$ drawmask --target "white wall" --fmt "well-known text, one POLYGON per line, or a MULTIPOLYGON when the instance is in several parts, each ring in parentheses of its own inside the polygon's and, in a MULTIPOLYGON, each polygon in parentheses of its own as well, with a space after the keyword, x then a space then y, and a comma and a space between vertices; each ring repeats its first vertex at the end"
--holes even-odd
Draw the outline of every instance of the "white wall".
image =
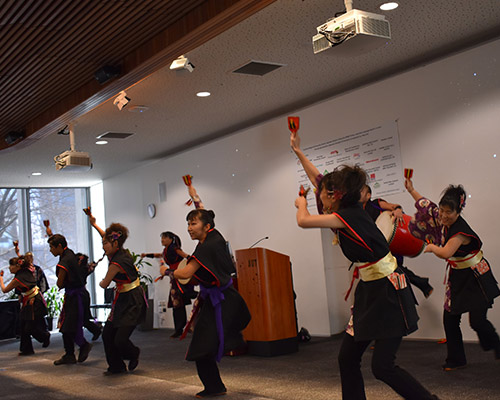
MULTIPOLYGON (((296 226, 294 202, 298 189, 295 182, 295 157, 290 151, 286 115, 216 141, 104 181, 107 222, 118 221, 129 227, 131 234, 128 245, 135 252, 160 250, 159 233, 170 229, 182 236, 184 251, 191 252, 196 245, 187 237, 185 217, 190 208, 183 204, 188 198, 181 176, 190 173, 206 206, 216 211, 216 227, 230 240, 233 250, 247 247, 263 236, 269 236, 262 246, 291 256, 300 326, 306 326, 313 335, 324 335, 339 332, 347 319, 349 304, 342 300, 350 279, 345 269, 348 264, 337 248, 331 246, 331 235, 326 231, 300 229, 296 226), (158 204, 158 184, 165 181, 167 185, 167 202, 158 204), (148 203, 157 203, 158 212, 155 219, 149 220, 145 211, 148 203)), ((496 244, 500 236, 497 231, 498 215, 495 211, 499 190, 497 182, 499 145, 497 135, 500 117, 500 67, 495 56, 500 54, 499 40, 304 109, 291 111, 288 115, 300 115, 303 147, 372 127, 389 120, 398 120, 402 158, 405 166, 414 168, 414 182, 417 190, 438 202, 443 187, 450 183, 462 183, 470 195, 463 215, 484 241, 484 251, 496 274, 500 276, 500 249, 496 244)), ((419 294, 420 330, 411 336, 418 338, 439 338, 444 336, 441 321, 445 262, 428 253, 407 261, 407 265, 419 274, 430 277, 435 291, 427 301, 419 294)), ((407 213, 413 213, 412 199, 406 193, 392 196, 386 200, 402 204, 407 213)), ((489 313, 491 321, 500 329, 500 310, 498 306, 489 313)), ((464 335, 467 340, 476 338, 464 318, 464 335)), ((156 301, 166 297, 166 283, 157 288, 156 301)))

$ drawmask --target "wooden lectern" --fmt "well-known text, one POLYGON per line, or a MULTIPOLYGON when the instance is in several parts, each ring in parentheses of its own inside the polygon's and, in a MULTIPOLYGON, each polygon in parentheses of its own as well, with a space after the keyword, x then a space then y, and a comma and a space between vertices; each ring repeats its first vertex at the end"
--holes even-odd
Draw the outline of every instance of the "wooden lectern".
POLYGON ((263 248, 249 248, 235 251, 235 255, 237 267, 237 284, 239 292, 246 302, 251 314, 252 318, 248 326, 243 332, 244 337, 248 344, 250 354, 262 356, 272 356, 291 353, 298 350, 297 327, 290 259, 288 256, 263 248))

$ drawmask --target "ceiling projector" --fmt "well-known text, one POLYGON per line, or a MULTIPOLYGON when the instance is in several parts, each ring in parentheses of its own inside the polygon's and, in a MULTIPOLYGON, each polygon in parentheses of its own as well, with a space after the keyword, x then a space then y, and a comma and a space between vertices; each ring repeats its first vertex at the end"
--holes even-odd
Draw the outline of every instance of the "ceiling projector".
POLYGON ((55 164, 56 170, 63 170, 71 172, 80 172, 89 171, 92 167, 91 159, 88 153, 71 150, 63 152, 59 155, 54 157, 55 164))
POLYGON ((314 55, 331 48, 336 48, 335 54, 342 56, 355 56, 360 55, 388 43, 386 42, 391 39, 390 27, 388 22, 383 15, 353 9, 337 17, 329 20, 317 28, 317 33, 312 39, 314 55))

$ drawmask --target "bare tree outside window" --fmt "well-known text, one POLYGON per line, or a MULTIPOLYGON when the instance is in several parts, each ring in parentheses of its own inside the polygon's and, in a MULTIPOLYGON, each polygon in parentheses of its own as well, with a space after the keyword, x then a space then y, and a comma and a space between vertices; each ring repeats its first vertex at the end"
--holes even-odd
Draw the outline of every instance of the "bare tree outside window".
MULTIPOLYGON (((19 240, 21 254, 32 250, 34 257, 34 263, 42 268, 49 282, 49 287, 56 284, 55 268, 59 259, 50 253, 43 221, 49 219, 53 233, 60 233, 66 237, 69 246, 75 253, 80 252, 88 254, 90 249, 88 219, 83 212, 82 209, 87 207, 87 188, 36 188, 26 189, 0 188, 0 267, 5 273, 5 279, 8 283, 13 277, 10 273, 8 267, 9 259, 16 256, 13 244, 13 240, 19 240), (27 214, 22 210, 28 210, 27 214)), ((0 294, 0 300, 9 299, 12 294, 0 294)))
MULTIPOLYGON (((18 193, 19 189, 7 188, 9 189, 0 188, 0 264, 1 262, 0 268, 6 273, 5 275, 6 281, 10 281, 11 277, 8 267, 8 260, 16 255, 14 250, 13 241, 18 239, 19 234, 18 211, 18 193)), ((0 293, 0 301, 10 297, 9 294, 0 293)))
POLYGON ((75 252, 89 253, 89 233, 88 220, 82 210, 87 207, 86 190, 78 188, 51 188, 47 189, 29 189, 29 200, 31 227, 31 236, 33 253, 35 258, 35 263, 43 268, 51 286, 56 283, 55 269, 58 259, 50 253, 43 221, 49 219, 52 232, 62 234, 68 242, 68 247, 75 252))

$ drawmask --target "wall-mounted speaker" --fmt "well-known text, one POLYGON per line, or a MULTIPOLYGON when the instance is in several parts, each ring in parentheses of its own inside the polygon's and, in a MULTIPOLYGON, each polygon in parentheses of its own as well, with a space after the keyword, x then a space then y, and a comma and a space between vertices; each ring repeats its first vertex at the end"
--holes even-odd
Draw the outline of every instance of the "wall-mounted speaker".
POLYGON ((167 195, 166 182, 163 182, 158 185, 159 199, 160 202, 165 202, 167 198, 167 195))
POLYGON ((7 145, 11 145, 22 139, 24 137, 24 133, 22 132, 17 132, 13 131, 8 133, 4 136, 4 139, 7 145))
POLYGON ((97 71, 96 71, 94 75, 96 80, 101 84, 103 84, 116 77, 121 74, 121 67, 119 66, 114 66, 106 65, 101 68, 97 71))

